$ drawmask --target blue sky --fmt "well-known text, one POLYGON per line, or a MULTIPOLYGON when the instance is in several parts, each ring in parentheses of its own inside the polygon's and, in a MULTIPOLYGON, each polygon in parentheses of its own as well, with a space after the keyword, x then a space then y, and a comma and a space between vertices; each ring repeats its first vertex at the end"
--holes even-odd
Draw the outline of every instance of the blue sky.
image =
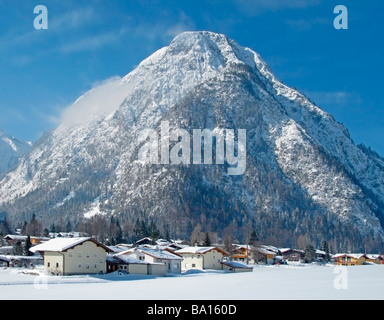
POLYGON ((249 47, 261 54, 278 77, 285 83, 302 91, 313 101, 347 127, 356 143, 362 142, 384 156, 384 85, 383 81, 384 67, 384 1, 342 0, 236 0, 230 1, 172 0, 147 1, 63 0, 0 0, 0 127, 15 137, 26 140, 36 141, 44 131, 54 128, 58 125, 63 110, 76 100, 79 95, 105 81, 127 74, 144 59, 156 50, 168 44, 180 32, 190 30, 207 30, 226 34, 241 45, 249 47), (341 4, 348 8, 349 30, 336 30, 333 25, 335 6, 341 4), (48 8, 48 30, 36 30, 32 24, 36 16, 33 12, 34 7, 41 4, 48 8))

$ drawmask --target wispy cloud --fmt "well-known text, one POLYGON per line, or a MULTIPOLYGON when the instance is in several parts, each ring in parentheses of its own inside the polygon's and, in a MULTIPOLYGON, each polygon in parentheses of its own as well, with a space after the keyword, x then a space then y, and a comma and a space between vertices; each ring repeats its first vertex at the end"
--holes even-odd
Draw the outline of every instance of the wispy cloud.
POLYGON ((76 39, 63 44, 58 47, 58 51, 61 53, 67 53, 65 54, 84 51, 95 50, 108 45, 118 42, 123 34, 122 32, 117 33, 111 32, 103 33, 97 35, 76 39))
POLYGON ((167 20, 163 19, 155 23, 145 22, 132 26, 133 33, 137 36, 143 37, 147 40, 152 41, 159 40, 159 39, 163 42, 168 42, 176 36, 181 33, 185 31, 193 31, 196 27, 192 19, 183 12, 180 12, 177 17, 177 19, 167 20))
POLYGON ((85 7, 81 8, 77 8, 73 10, 64 12, 59 15, 50 17, 49 29, 56 31, 54 32, 59 32, 65 30, 76 28, 89 24, 93 24, 98 22, 99 14, 91 7, 85 7))
POLYGON ((103 116, 113 113, 119 106, 125 97, 126 89, 124 86, 117 84, 121 77, 117 76, 112 76, 112 77, 99 81, 94 82, 92 89, 84 94, 72 104, 61 111, 60 123, 63 125, 69 127, 84 124, 103 116))

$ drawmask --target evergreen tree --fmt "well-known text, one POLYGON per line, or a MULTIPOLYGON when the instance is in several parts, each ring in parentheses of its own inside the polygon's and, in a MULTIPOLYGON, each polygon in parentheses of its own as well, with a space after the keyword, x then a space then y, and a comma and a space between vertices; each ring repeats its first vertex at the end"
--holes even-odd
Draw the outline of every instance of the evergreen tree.
POLYGON ((211 242, 208 232, 207 233, 206 231, 205 238, 203 245, 208 247, 211 246, 211 242))
POLYGON ((254 230, 253 230, 250 236, 250 238, 248 244, 251 245, 255 246, 257 243, 259 239, 257 232, 254 230))
POLYGON ((316 256, 316 252, 313 246, 312 245, 308 245, 305 249, 305 251, 304 258, 306 263, 314 262, 313 261, 316 256))
POLYGON ((21 255, 23 254, 23 250, 22 246, 21 241, 17 241, 13 246, 13 255, 21 255))
POLYGON ((331 258, 329 246, 327 242, 327 241, 324 240, 322 243, 321 250, 325 252, 325 256, 324 259, 327 263, 328 262, 332 259, 331 258))
POLYGON ((48 228, 44 228, 43 232, 43 236, 45 237, 49 237, 49 229, 48 228))
POLYGON ((32 245, 31 240, 29 235, 28 235, 23 247, 23 255, 26 256, 31 256, 32 254, 29 249, 33 246, 32 245))
POLYGON ((65 230, 67 232, 71 232, 72 230, 72 225, 70 221, 68 219, 65 230))
POLYGON ((55 233, 56 233, 56 228, 55 224, 52 224, 50 228, 50 232, 55 233))

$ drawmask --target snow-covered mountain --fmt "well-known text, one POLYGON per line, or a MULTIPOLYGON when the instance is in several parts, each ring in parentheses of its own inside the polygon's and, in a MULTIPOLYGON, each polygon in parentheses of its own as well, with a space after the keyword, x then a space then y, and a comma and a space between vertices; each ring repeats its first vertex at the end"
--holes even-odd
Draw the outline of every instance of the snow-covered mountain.
POLYGON ((25 154, 30 150, 31 146, 29 143, 21 141, 9 135, 1 129, 0 130, 0 176, 17 164, 18 160, 25 154))
POLYGON ((281 245, 294 246, 296 241, 319 243, 324 240, 331 241, 334 247, 360 249, 366 247, 383 248, 384 232, 384 160, 364 147, 357 147, 350 138, 348 130, 299 92, 283 84, 272 72, 264 60, 253 50, 239 45, 223 35, 209 32, 185 32, 176 37, 169 46, 157 51, 126 76, 87 93, 78 99, 58 128, 40 139, 29 153, 12 172, 8 173, 0 182, 0 211, 6 211, 13 220, 21 221, 34 213, 48 223, 57 220, 58 216, 76 222, 79 218, 100 214, 112 214, 130 224, 137 219, 154 219, 160 227, 166 226, 173 236, 187 236, 198 223, 204 230, 222 233, 230 229, 234 237, 245 239, 247 231, 256 229, 263 240, 281 245), (139 159, 140 150, 148 142, 139 138, 146 129, 153 129, 161 135, 161 124, 167 121, 171 132, 178 128, 184 129, 192 135, 194 129, 245 129, 247 133, 246 148, 246 169, 243 175, 228 175, 228 164, 143 164, 139 159), (94 106, 98 110, 89 117, 85 113, 94 106))

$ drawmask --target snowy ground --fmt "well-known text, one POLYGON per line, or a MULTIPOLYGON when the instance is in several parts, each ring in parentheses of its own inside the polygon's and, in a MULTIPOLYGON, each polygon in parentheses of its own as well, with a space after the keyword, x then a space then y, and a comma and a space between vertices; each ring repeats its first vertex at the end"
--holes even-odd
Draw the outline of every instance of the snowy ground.
POLYGON ((199 272, 163 277, 158 277, 142 275, 120 275, 116 273, 104 275, 90 276, 45 276, 37 269, 35 274, 25 274, 26 269, 0 268, 0 300, 41 299, 49 300, 64 299, 78 300, 82 299, 91 300, 105 299, 146 300, 247 300, 266 299, 270 300, 293 299, 328 299, 344 300, 361 299, 384 300, 384 265, 371 265, 347 267, 336 267, 332 265, 321 266, 317 265, 283 265, 279 266, 256 266, 252 272, 244 273, 228 273, 220 271, 213 271, 199 272))

